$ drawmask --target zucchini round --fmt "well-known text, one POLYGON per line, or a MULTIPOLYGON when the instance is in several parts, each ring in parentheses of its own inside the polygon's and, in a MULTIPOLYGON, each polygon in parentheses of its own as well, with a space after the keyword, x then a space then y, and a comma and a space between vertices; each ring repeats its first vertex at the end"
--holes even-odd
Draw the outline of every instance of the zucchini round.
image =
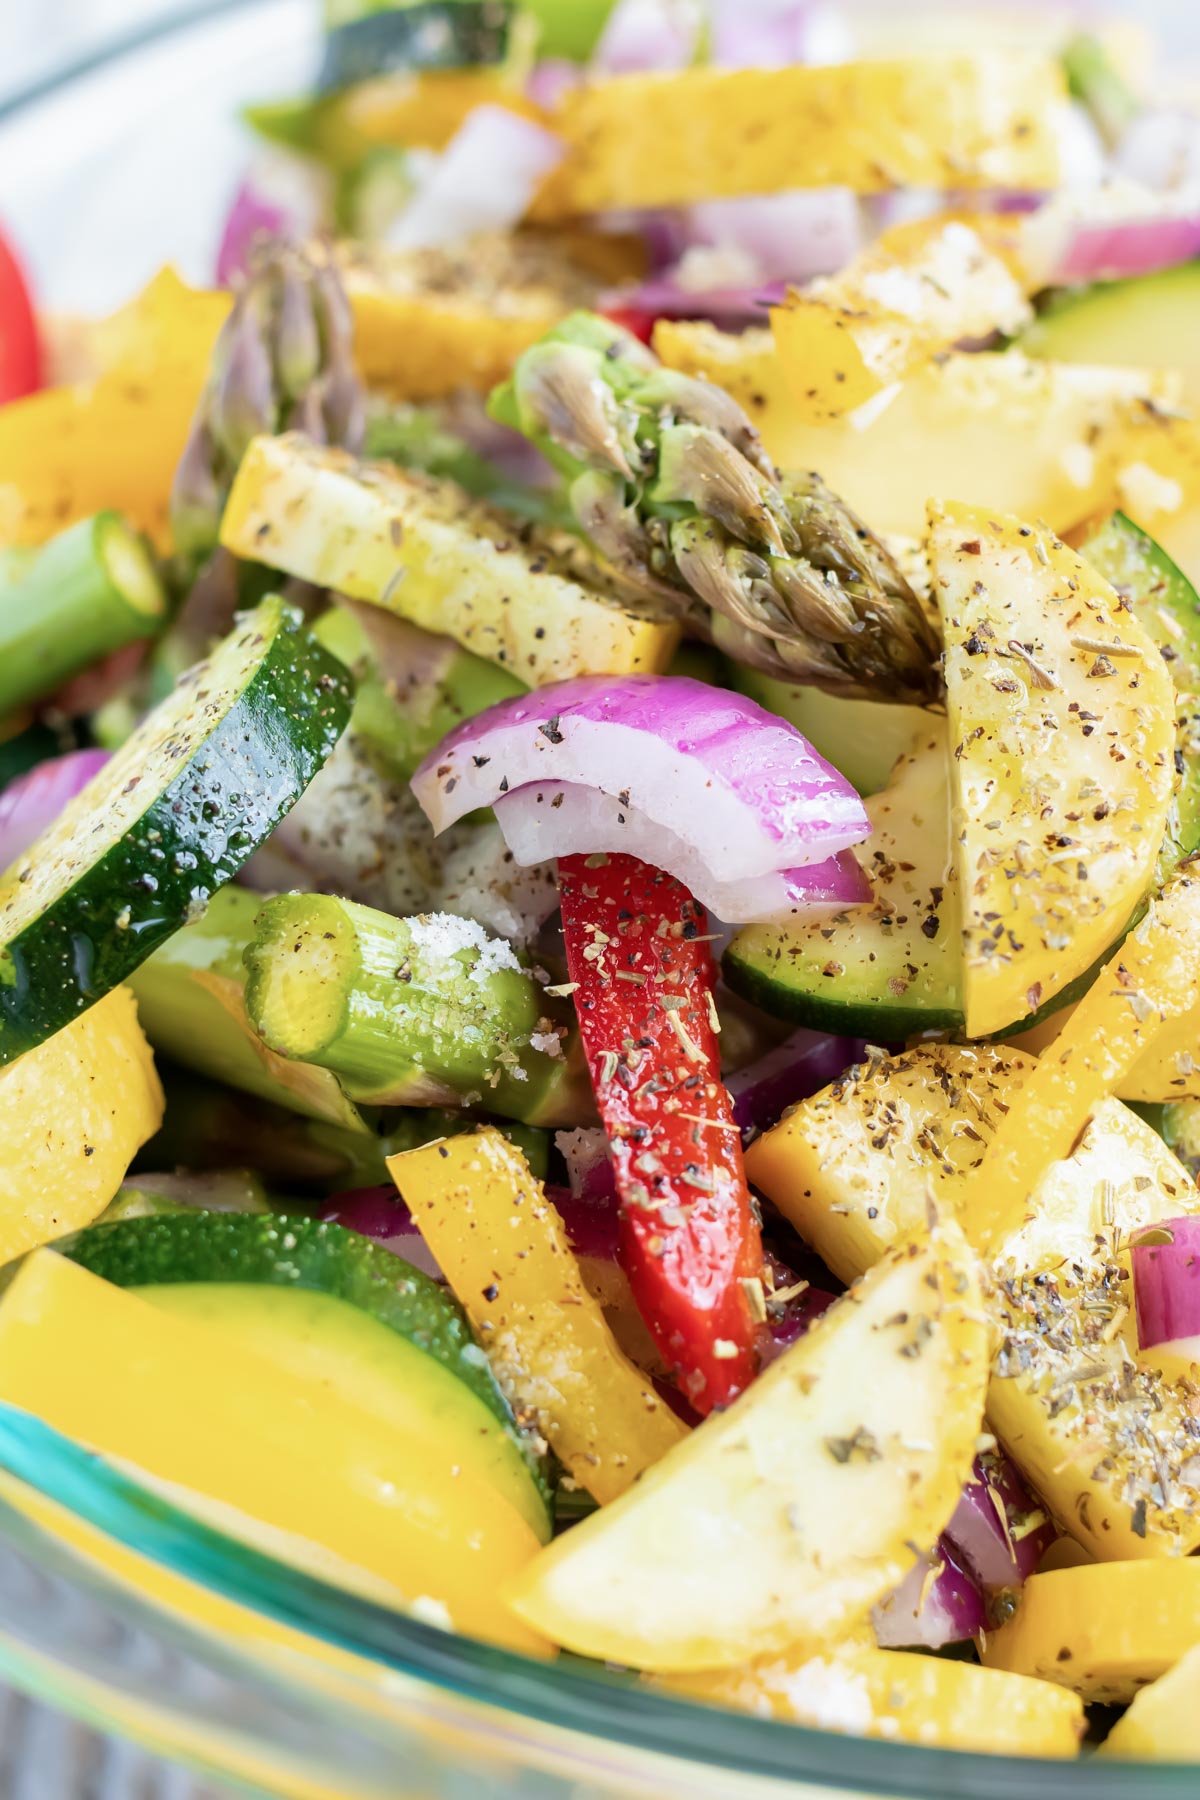
POLYGON ((300 796, 336 743, 350 715, 351 685, 345 668, 302 629, 299 613, 273 596, 251 613, 148 717, 112 760, 0 881, 0 1066, 57 1032, 123 980, 234 876, 300 796))
POLYGON ((395 5, 338 25, 327 35, 318 84, 320 94, 334 93, 384 75, 485 67, 503 63, 508 55, 515 8, 506 0, 418 0, 414 3, 395 5))

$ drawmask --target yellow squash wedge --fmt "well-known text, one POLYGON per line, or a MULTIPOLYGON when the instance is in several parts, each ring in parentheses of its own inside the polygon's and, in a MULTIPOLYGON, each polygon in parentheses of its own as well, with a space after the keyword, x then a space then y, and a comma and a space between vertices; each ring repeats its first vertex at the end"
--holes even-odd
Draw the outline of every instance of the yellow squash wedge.
POLYGON ((828 1653, 802 1645, 739 1668, 660 1678, 655 1684, 685 1697, 809 1727, 942 1748, 1046 1757, 1074 1757, 1086 1725, 1081 1702, 1073 1695, 1050 1684, 953 1660, 868 1647, 828 1653))
POLYGON ((695 66, 672 74, 632 74, 594 82, 568 95, 547 122, 566 140, 566 155, 535 198, 531 216, 544 220, 621 208, 672 206, 723 196, 764 194, 795 187, 843 185, 868 194, 908 185, 938 188, 1049 187, 1057 184, 1059 159, 1054 120, 1064 98, 1063 79, 1053 59, 1016 52, 978 55, 938 55, 768 70, 695 66))
POLYGON ((1200 1762, 1200 1643, 1195 1644, 1159 1679, 1141 1689, 1098 1750, 1102 1757, 1188 1763, 1200 1762))
POLYGON ((448 144, 470 113, 479 105, 497 105, 536 122, 542 118, 541 110, 525 98, 510 71, 502 66, 393 73, 354 85, 340 97, 337 127, 365 145, 392 145, 440 150, 448 144))
MULTIPOLYGON (((731 335, 704 323, 659 321, 654 346, 667 365, 708 377, 731 391, 752 417, 773 457, 783 468, 815 469, 877 530, 923 535, 929 496, 942 495, 1031 519, 1043 519, 1060 532, 1111 504, 1118 465, 1153 453, 1147 443, 1128 448, 1131 435, 1150 418, 1149 443, 1163 446, 1187 422, 1167 418, 1178 409, 1182 386, 1176 374, 1035 362, 1015 352, 970 354, 951 352, 916 369, 873 415, 871 403, 853 417, 815 424, 806 417, 767 329, 731 335)), ((1146 526, 1164 543, 1158 521, 1146 526)))
POLYGON ((818 423, 852 412, 933 355, 964 339, 986 337, 996 330, 1011 336, 1033 316, 1026 294, 1008 265, 966 221, 936 217, 896 227, 882 235, 836 275, 789 294, 783 305, 771 309, 771 326, 780 362, 793 388, 800 417, 818 423))
POLYGON ((533 687, 585 673, 661 672, 680 638, 677 623, 625 610, 620 602, 577 579, 574 568, 537 539, 525 540, 509 519, 468 498, 455 484, 355 459, 294 436, 255 439, 240 466, 222 521, 221 540, 226 548, 355 599, 383 607, 429 630, 451 636, 477 654, 502 665, 533 687))
POLYGON ((547 1548, 506 1590, 514 1611, 536 1631, 582 1654, 661 1672, 726 1667, 806 1638, 829 1641, 858 1619, 910 1568, 915 1548, 933 1543, 952 1511, 971 1461, 981 1418, 988 1349, 975 1260, 957 1228, 949 1225, 884 1262, 766 1371, 727 1411, 711 1415, 624 1496, 547 1548))
POLYGON ((1151 885, 1174 788, 1174 695, 1169 673, 1150 637, 1090 564, 1050 532, 987 509, 931 502, 929 559, 944 635, 953 815, 963 928, 965 1025, 970 1036, 992 1035, 1036 1010, 1094 963, 1122 930, 1151 885))
POLYGON ((1138 1689, 1162 1676, 1200 1642, 1200 1562, 1194 1559, 1165 1562, 1110 1562, 1034 1574, 1025 1584, 1014 1617, 998 1631, 987 1635, 982 1654, 987 1666, 1031 1676, 1069 1688, 1088 1702, 1118 1703, 1130 1700, 1138 1689))
MULTIPOLYGON (((1192 1384, 1139 1362, 1126 1250, 1131 1232, 1200 1209, 1200 1192, 1152 1128, 1116 1101, 1102 1101, 1070 1156, 1048 1168, 1029 1200, 1023 1220, 996 1249, 988 1304, 1000 1343, 987 1398, 988 1423, 1060 1525, 1101 1560, 1183 1555, 1200 1544, 1200 1518, 1190 1486, 1192 1384)), ((1023 1116, 1021 1090, 1038 1065, 1011 1047, 925 1045, 893 1058, 877 1057, 795 1109, 747 1152, 747 1174, 839 1275, 851 1277, 917 1230, 931 1199, 956 1215, 971 1240, 983 1243, 991 1226, 990 1196, 978 1168, 1000 1118, 1023 1116)))
POLYGON ((0 1399, 33 1413, 67 1436, 323 1549, 390 1583, 412 1602, 434 1601, 460 1630, 517 1648, 539 1650, 542 1641, 511 1618, 495 1597, 497 1585, 527 1562, 539 1543, 532 1529, 492 1486, 463 1471, 448 1472, 413 1454, 413 1446, 388 1423, 224 1341, 220 1332, 170 1314, 47 1250, 39 1250, 22 1267, 0 1305, 0 1399))
POLYGON ((499 1131, 489 1127, 389 1158, 389 1172, 488 1352, 495 1374, 519 1418, 532 1420, 576 1481, 604 1505, 612 1501, 687 1436, 686 1428, 618 1347, 601 1305, 586 1289, 561 1219, 520 1152, 499 1131))
POLYGON ((32 1248, 89 1224, 113 1199, 137 1150, 158 1130, 163 1118, 163 1096, 149 1045, 139 1027, 132 993, 123 986, 112 991, 62 1030, 0 1070, 0 1265, 32 1248))

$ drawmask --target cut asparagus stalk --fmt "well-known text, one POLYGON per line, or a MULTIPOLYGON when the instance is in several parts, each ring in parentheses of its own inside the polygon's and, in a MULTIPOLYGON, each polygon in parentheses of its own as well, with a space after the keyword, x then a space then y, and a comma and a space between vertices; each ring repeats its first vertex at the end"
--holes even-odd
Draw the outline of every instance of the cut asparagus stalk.
POLYGON ((215 893, 205 913, 169 939, 128 979, 137 999, 140 1023, 154 1049, 183 1067, 305 1117, 363 1137, 370 1130, 331 1072, 274 1056, 246 1019, 244 1000, 246 972, 243 958, 263 902, 259 894, 230 885, 215 893))
POLYGON ((166 619, 166 597, 149 550, 137 532, 118 514, 105 512, 75 524, 37 550, 10 551, 0 562, 0 714, 51 694, 65 680, 121 647, 156 634, 166 619))
POLYGON ((351 728, 378 767, 391 779, 406 783, 425 756, 455 727, 493 704, 526 691, 525 684, 494 663, 466 651, 454 641, 380 614, 374 628, 367 608, 344 606, 332 608, 314 624, 314 636, 351 668, 356 677, 356 696, 351 728))
POLYGON ((574 313, 521 357, 511 379, 493 393, 491 415, 533 441, 570 481, 569 497, 578 522, 627 587, 672 605, 693 634, 708 638, 738 662, 839 694, 921 704, 937 697, 939 644, 923 610, 888 550, 814 473, 778 474, 749 418, 724 389, 667 370, 635 336, 590 313, 574 313))
POLYGON ((250 973, 246 994, 247 1015, 268 1046, 278 1054, 334 1072, 354 1101, 380 1105, 471 1105, 537 1125, 575 1125, 591 1115, 587 1081, 570 1017, 560 1003, 549 999, 503 939, 491 938, 474 923, 444 913, 397 919, 368 907, 320 895, 287 895, 264 904, 246 958, 250 973))
POLYGON ((221 523, 221 542, 236 556, 259 561, 347 596, 387 610, 427 630, 452 636, 462 647, 504 667, 533 687, 581 674, 659 672, 667 665, 679 639, 679 624, 662 611, 635 610, 603 589, 604 577, 594 562, 572 561, 554 541, 467 497, 455 484, 366 462, 292 436, 256 439, 243 459, 221 523))

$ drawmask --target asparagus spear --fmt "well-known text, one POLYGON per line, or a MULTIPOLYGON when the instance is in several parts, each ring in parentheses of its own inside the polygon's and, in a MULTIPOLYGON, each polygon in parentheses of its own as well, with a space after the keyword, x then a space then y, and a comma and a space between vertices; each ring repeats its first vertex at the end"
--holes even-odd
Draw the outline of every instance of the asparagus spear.
POLYGON ((353 317, 334 262, 322 252, 274 244, 260 256, 238 296, 217 341, 208 379, 175 477, 171 499, 171 521, 177 550, 199 560, 216 547, 221 514, 236 470, 253 436, 298 429, 315 441, 356 451, 361 447, 365 423, 365 399, 353 360, 353 317))
POLYGON ((634 591, 673 603, 689 628, 739 662, 837 694, 914 704, 934 700, 939 690, 939 646, 919 602, 884 546, 814 473, 778 473, 747 416, 723 389, 664 368, 638 338, 596 315, 578 311, 522 355, 511 378, 492 394, 491 416, 527 435, 568 479, 571 506, 584 532, 634 591))
POLYGON ((119 648, 156 634, 165 621, 166 597, 150 553, 140 536, 120 515, 107 511, 76 523, 37 549, 10 550, 0 557, 0 715, 47 696, 70 677, 119 648))
POLYGON ((353 902, 312 894, 279 896, 263 905, 246 959, 250 974, 246 992, 247 1015, 268 1046, 281 1055, 334 1072, 351 1098, 366 1105, 469 1105, 538 1125, 578 1124, 590 1115, 588 1091, 572 1020, 559 1001, 548 997, 503 939, 491 938, 473 923, 444 913, 400 919, 353 902))

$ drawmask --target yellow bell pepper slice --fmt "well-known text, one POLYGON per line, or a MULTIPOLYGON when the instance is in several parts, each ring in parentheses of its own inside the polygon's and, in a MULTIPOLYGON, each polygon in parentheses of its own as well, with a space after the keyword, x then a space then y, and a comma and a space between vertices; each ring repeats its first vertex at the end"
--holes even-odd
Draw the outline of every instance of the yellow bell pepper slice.
POLYGON ((1115 1703, 1129 1701, 1138 1689, 1160 1677, 1200 1641, 1200 1561, 1191 1559, 1100 1563, 1034 1574, 1025 1584, 1014 1617, 997 1632, 988 1634, 981 1651, 985 1665, 1054 1682, 1080 1695, 1086 1702, 1115 1703))
POLYGON ((539 1546, 533 1530, 492 1487, 464 1471, 447 1471, 419 1458, 402 1432, 342 1400, 332 1403, 322 1387, 260 1360, 207 1327, 171 1315, 129 1292, 44 1249, 25 1262, 0 1305, 0 1397, 83 1443, 325 1550, 385 1581, 414 1603, 432 1601, 462 1631, 516 1648, 538 1650, 542 1640, 508 1616, 496 1597, 497 1584, 520 1569, 539 1546))
POLYGON ((517 1148, 492 1127, 388 1158, 388 1170, 487 1351, 495 1373, 519 1418, 531 1419, 576 1480, 602 1504, 610 1503, 687 1436, 687 1429, 619 1349, 599 1303, 586 1290, 560 1218, 517 1148))
POLYGON ((470 501, 455 484, 377 464, 366 464, 295 435, 255 438, 241 464, 222 519, 221 541, 233 554, 262 561, 347 596, 388 609, 426 629, 452 636, 468 650, 502 664, 533 687, 587 673, 659 672, 667 665, 680 637, 678 622, 626 607, 578 579, 568 564, 524 543, 504 515, 470 501))
POLYGON ((695 66, 670 74, 630 74, 592 83, 568 95, 547 121, 566 141, 565 159, 543 184, 530 213, 541 221, 626 207, 680 206, 713 197, 771 193, 785 188, 842 185, 867 194, 907 185, 938 188, 1054 187, 1058 180, 1059 155, 1053 122, 1064 95, 1062 76, 1052 58, 1018 52, 950 54, 766 70, 695 66))
POLYGON ((1175 702, 1170 674, 1150 637, 1092 565, 1050 532, 992 510, 931 502, 929 552, 932 586, 943 624, 955 850, 962 909, 966 1029, 970 1036, 991 1036, 1036 1010, 1094 963, 1121 931, 1151 884, 1175 784, 1175 702))
POLYGON ((522 94, 508 69, 483 67, 390 74, 359 84, 340 97, 338 125, 368 146, 380 144, 443 150, 477 105, 498 105, 534 122, 544 122, 544 112, 522 94))
POLYGON ((1140 1690, 1096 1753, 1102 1757, 1172 1762, 1200 1763, 1200 1642, 1154 1682, 1140 1690))
POLYGON ((0 1071, 0 1264, 57 1237, 86 1226, 103 1210, 117 1191, 136 1152, 162 1124, 164 1102, 150 1047, 141 1031, 132 994, 124 987, 114 990, 56 1034, 0 1071))
POLYGON ((756 424, 772 457, 784 468, 816 469, 877 530, 923 536, 928 498, 939 494, 1028 519, 1042 519, 1061 532, 1111 504, 1117 469, 1135 454, 1128 441, 1149 418, 1155 421, 1153 441, 1135 448, 1139 458, 1165 453, 1166 442, 1189 423, 1166 416, 1179 408, 1183 387, 1177 374, 1036 362, 1016 353, 947 354, 914 370, 873 417, 870 404, 854 417, 814 423, 806 414, 767 329, 725 334, 709 324, 662 320, 655 326, 654 345, 663 361, 687 374, 706 376, 733 393, 756 424))
POLYGON ((865 1647, 832 1654, 801 1645, 740 1668, 658 1678, 655 1685, 685 1697, 801 1725, 933 1747, 993 1753, 1053 1757, 1074 1757, 1086 1724, 1079 1698, 1051 1684, 943 1658, 865 1647))
POLYGON ((723 1412, 712 1414, 619 1500, 586 1519, 542 1552, 508 1587, 507 1596, 519 1617, 551 1639, 582 1654, 658 1671, 729 1667, 806 1638, 829 1641, 861 1618, 911 1567, 915 1547, 932 1545, 951 1514, 969 1469, 981 1421, 990 1349, 976 1261, 957 1227, 948 1224, 879 1264, 723 1412))
POLYGON ((1011 336, 1033 317, 1029 301, 1010 267, 967 222, 952 218, 933 218, 892 228, 859 254, 838 274, 789 294, 784 304, 771 310, 771 326, 778 355, 795 394, 800 417, 819 423, 852 412, 934 354, 964 339, 985 337, 997 330, 1011 336))
POLYGON ((1025 1216, 1035 1188, 1049 1166, 1067 1155, 1100 1100, 1111 1092, 1150 1045, 1162 1025, 1200 1006, 1200 968, 1195 947, 1200 938, 1200 877, 1183 868, 1171 881, 1108 963, 1063 1030, 1042 1057, 994 1135, 976 1181, 972 1205, 979 1234, 995 1244, 1016 1229, 1025 1216))

